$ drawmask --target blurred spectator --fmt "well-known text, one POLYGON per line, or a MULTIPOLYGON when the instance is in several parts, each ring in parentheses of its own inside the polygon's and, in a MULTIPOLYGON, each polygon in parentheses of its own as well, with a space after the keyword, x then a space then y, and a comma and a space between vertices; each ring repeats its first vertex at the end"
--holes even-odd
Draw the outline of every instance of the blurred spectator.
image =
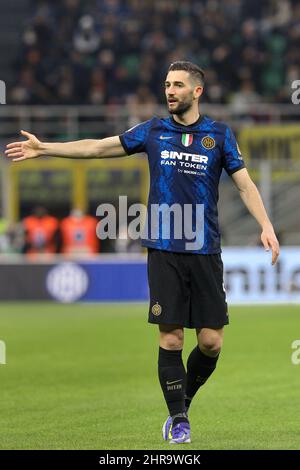
POLYGON ((16 223, 10 224, 7 231, 7 235, 9 240, 9 252, 12 253, 19 254, 23 252, 24 250, 25 238, 25 234, 22 222, 18 222, 16 223))
POLYGON ((60 227, 62 242, 62 253, 70 255, 78 255, 87 254, 89 255, 98 253, 100 245, 96 233, 97 219, 89 215, 85 215, 80 209, 75 209, 71 211, 70 215, 62 220, 60 227))
POLYGON ((91 54, 98 50, 100 43, 100 35, 97 33, 93 17, 89 15, 85 15, 79 19, 79 28, 75 33, 73 42, 75 50, 81 53, 86 54, 91 54))
POLYGON ((22 223, 9 224, 6 219, 0 217, 0 254, 22 253, 24 245, 24 232, 22 223))
POLYGON ((25 239, 24 252, 31 255, 40 254, 55 254, 58 250, 58 221, 55 217, 48 215, 47 211, 43 206, 38 206, 33 210, 33 214, 23 219, 23 226, 25 234, 25 239))
POLYGON ((0 253, 5 253, 9 251, 9 240, 7 232, 8 230, 8 224, 6 220, 2 218, 0 218, 0 253))
POLYGON ((249 105, 256 104, 254 103, 259 103, 260 99, 259 96, 254 89, 253 82, 249 80, 245 80, 242 84, 240 90, 232 95, 232 99, 231 104, 232 104, 232 108, 238 112, 244 113, 248 108, 249 110, 249 105))

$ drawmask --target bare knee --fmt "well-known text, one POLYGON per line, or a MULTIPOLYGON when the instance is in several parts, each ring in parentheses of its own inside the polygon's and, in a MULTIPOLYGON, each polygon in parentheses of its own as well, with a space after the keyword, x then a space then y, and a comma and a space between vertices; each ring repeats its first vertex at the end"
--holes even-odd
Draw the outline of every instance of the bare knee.
POLYGON ((160 346, 165 349, 170 350, 180 350, 183 348, 183 344, 184 338, 183 328, 179 327, 176 327, 168 325, 160 325, 160 346))
POLYGON ((223 341, 223 332, 219 330, 204 329, 199 333, 198 338, 199 347, 203 353, 209 356, 216 357, 220 352, 222 347, 223 341))
POLYGON ((219 340, 215 341, 211 340, 212 341, 207 341, 203 343, 199 346, 203 353, 204 353, 209 356, 213 357, 217 356, 220 352, 221 350, 222 344, 219 340))

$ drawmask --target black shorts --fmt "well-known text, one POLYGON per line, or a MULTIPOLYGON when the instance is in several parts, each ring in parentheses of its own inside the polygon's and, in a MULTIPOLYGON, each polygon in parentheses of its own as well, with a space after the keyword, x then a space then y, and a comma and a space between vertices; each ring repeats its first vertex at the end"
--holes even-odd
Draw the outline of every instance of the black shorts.
POLYGON ((148 278, 150 291, 149 322, 156 324, 173 324, 188 328, 211 328, 218 329, 229 323, 225 291, 223 281, 223 265, 220 253, 207 255, 171 252, 148 248, 148 278))

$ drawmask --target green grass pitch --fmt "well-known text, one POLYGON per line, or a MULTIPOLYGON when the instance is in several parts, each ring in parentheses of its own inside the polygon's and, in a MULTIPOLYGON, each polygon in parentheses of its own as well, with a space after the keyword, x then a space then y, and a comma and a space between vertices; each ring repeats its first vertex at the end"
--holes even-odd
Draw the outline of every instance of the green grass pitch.
MULTIPOLYGON (((7 365, 0 365, 0 417, 0 449, 92 449, 105 450, 120 449, 165 450, 171 447, 161 439, 161 427, 167 415, 157 376, 157 326, 147 325, 147 306, 143 304, 62 305, 51 303, 0 303, 0 339, 5 341, 7 350, 7 365)), ((190 416, 193 443, 185 445, 183 449, 300 449, 299 407, 300 367, 291 363, 291 343, 300 337, 300 306, 277 306, 230 307, 231 326, 226 327, 224 345, 217 370, 196 397, 191 407, 190 416)), ((184 360, 195 343, 194 330, 186 330, 184 360)))

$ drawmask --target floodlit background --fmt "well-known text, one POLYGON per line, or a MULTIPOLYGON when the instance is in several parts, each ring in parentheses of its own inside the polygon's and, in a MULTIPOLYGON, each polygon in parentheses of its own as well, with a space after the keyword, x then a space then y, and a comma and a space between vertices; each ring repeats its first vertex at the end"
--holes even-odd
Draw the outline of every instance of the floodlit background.
MULTIPOLYGON (((35 133, 41 141, 63 141, 116 135, 154 115, 166 116, 163 84, 168 66, 173 60, 190 60, 205 68, 206 84, 199 112, 230 124, 236 135, 248 169, 260 190, 283 249, 277 266, 271 268, 269 255, 261 247, 259 227, 243 205, 230 177, 221 175, 219 210, 226 284, 232 326, 226 328, 226 338, 218 370, 196 398, 191 410, 193 449, 300 449, 296 407, 300 383, 300 355, 292 345, 300 336, 300 123, 300 5, 298 0, 226 0, 155 0, 142 2, 138 0, 12 0, 0 6, 0 73, 1 89, 0 120, 0 155, 7 143, 18 140, 20 128, 35 133)), ((169 449, 161 440, 160 429, 167 413, 156 376, 157 350, 157 328, 147 325, 148 294, 145 253, 137 240, 98 240, 94 231, 100 220, 95 214, 99 204, 108 203, 119 209, 119 195, 127 196, 127 205, 147 202, 148 172, 146 156, 141 155, 120 159, 77 161, 66 159, 46 158, 15 164, 2 157, 0 164, 0 408, 1 412, 0 449, 169 449), (75 241, 70 239, 70 233, 76 233, 75 241)), ((194 344, 194 332, 186 332, 185 358, 194 344)), ((117 227, 120 234, 127 234, 127 225, 117 227)))

